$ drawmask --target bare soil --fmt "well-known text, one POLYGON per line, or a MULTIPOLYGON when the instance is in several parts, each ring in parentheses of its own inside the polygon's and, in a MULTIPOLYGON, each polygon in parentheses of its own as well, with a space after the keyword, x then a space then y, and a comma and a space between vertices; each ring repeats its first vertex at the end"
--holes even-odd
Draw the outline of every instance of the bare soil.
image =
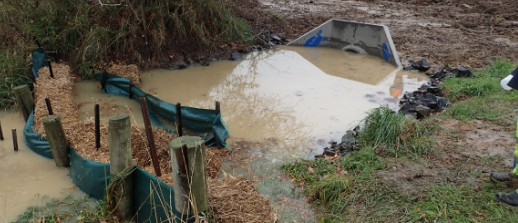
POLYGON ((499 58, 503 58, 517 62, 518 56, 515 52, 518 47, 518 1, 512 0, 493 1, 477 0, 373 0, 355 1, 326 0, 231 0, 238 15, 246 19, 259 29, 271 30, 292 40, 330 19, 339 19, 376 24, 382 24, 388 26, 401 59, 404 65, 410 60, 425 58, 434 66, 438 67, 448 64, 455 67, 482 68, 499 58))
MULTIPOLYGON (((378 173, 379 177, 393 185, 399 191, 416 195, 424 188, 431 185, 441 185, 454 183, 454 184, 477 187, 483 182, 487 182, 490 173, 494 171, 510 171, 512 168, 515 140, 513 135, 515 131, 514 127, 510 126, 500 126, 487 121, 471 121, 463 122, 454 119, 438 121, 438 124, 441 128, 440 132, 434 145, 429 145, 436 147, 435 151, 425 157, 426 162, 417 163, 410 161, 392 162, 392 169, 378 173)), ((514 190, 511 186, 509 189, 514 190)))

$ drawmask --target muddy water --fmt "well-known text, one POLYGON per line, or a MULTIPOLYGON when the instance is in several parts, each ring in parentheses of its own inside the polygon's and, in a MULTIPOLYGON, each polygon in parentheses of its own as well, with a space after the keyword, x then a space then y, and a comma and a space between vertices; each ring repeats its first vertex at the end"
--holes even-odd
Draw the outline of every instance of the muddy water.
POLYGON ((42 204, 41 198, 45 197, 54 198, 62 198, 75 191, 74 186, 69 176, 69 170, 66 168, 60 168, 56 167, 54 161, 38 155, 31 151, 25 144, 23 134, 23 128, 25 124, 21 113, 8 112, 2 111, 0 114, 0 119, 5 140, 0 142, 0 222, 10 222, 16 220, 16 217, 24 212, 28 207, 42 204), (11 129, 17 129, 17 134, 19 151, 15 152, 13 148, 11 129))
POLYGON ((78 112, 81 120, 94 118, 94 108, 95 104, 99 104, 100 115, 100 120, 104 125, 108 126, 109 118, 115 115, 126 114, 130 115, 133 124, 142 125, 143 121, 140 105, 135 100, 125 97, 107 94, 102 94, 96 85, 96 82, 92 81, 83 81, 75 84, 74 89, 74 97, 80 108, 78 112))
POLYGON ((395 67, 376 57, 326 48, 312 48, 284 47, 279 50, 249 54, 242 62, 222 61, 214 63, 209 67, 194 67, 184 70, 153 70, 142 75, 143 90, 151 93, 163 100, 188 106, 204 108, 214 108, 214 101, 221 101, 222 115, 233 137, 254 141, 274 141, 295 144, 319 139, 332 140, 339 140, 345 131, 357 124, 365 116, 365 112, 382 104, 397 108, 397 95, 399 89, 408 90, 417 88, 425 78, 408 73, 397 72, 395 67))
MULTIPOLYGON (((182 105, 201 108, 214 108, 215 101, 221 101, 221 113, 231 133, 231 138, 227 141, 231 147, 240 148, 231 161, 224 163, 223 171, 240 174, 259 180, 258 185, 259 191, 269 197, 284 222, 314 222, 312 209, 292 182, 284 176, 279 168, 281 164, 297 158, 311 159, 314 155, 320 153, 330 140, 340 141, 345 131, 357 125, 368 110, 384 105, 396 109, 402 92, 416 90, 428 78, 412 73, 401 72, 391 65, 376 57, 326 48, 311 48, 283 47, 276 50, 248 54, 243 61, 216 61, 208 67, 194 66, 187 69, 174 71, 161 69, 149 71, 142 75, 143 90, 163 100, 173 103, 181 102, 182 105)), ((94 103, 101 104, 101 118, 105 124, 110 116, 123 113, 132 115, 133 124, 142 125, 142 117, 138 103, 125 97, 100 94, 93 82, 76 83, 75 99, 81 106, 80 115, 82 119, 92 118, 94 103)))
POLYGON ((209 67, 193 67, 183 70, 153 70, 142 74, 143 90, 172 103, 180 102, 187 106, 203 108, 214 108, 215 101, 221 101, 221 113, 231 133, 231 138, 227 141, 235 148, 241 148, 232 161, 224 163, 224 171, 248 176, 258 180, 259 191, 269 197, 283 221, 312 222, 314 216, 310 207, 290 180, 285 178, 279 168, 281 164, 297 158, 311 159, 316 154, 322 153, 322 149, 332 140, 339 142, 345 131, 357 125, 369 110, 383 105, 398 109, 398 99, 404 91, 414 91, 428 78, 417 74, 398 71, 391 65, 376 57, 326 48, 312 48, 285 47, 275 50, 250 54, 242 61, 217 61, 209 67), (253 143, 241 143, 242 139, 253 143))

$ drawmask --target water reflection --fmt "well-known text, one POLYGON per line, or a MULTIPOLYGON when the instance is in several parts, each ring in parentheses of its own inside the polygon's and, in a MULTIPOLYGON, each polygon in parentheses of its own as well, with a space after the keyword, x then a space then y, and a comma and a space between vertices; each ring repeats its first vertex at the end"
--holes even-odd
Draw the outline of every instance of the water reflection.
POLYGON ((285 221, 303 221, 311 218, 312 214, 311 209, 296 190, 295 186, 280 173, 280 165, 296 158, 311 158, 325 147, 330 140, 339 141, 344 132, 358 124, 368 110, 384 104, 394 109, 398 109, 398 99, 404 91, 413 91, 427 80, 426 76, 400 71, 379 58, 324 48, 283 47, 279 49, 248 54, 244 61, 221 61, 213 63, 210 67, 193 67, 183 70, 153 70, 142 75, 143 90, 150 92, 163 100, 193 107, 214 108, 214 101, 220 101, 222 116, 231 132, 229 143, 236 151, 232 160, 225 161, 223 169, 228 172, 241 174, 257 180, 260 192, 268 196, 285 221))

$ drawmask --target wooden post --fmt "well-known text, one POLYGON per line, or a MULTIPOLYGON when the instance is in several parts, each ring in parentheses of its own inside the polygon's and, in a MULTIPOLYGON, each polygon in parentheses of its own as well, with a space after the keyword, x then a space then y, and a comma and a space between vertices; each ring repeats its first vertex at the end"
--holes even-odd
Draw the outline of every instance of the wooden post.
POLYGON ((51 115, 53 115, 53 112, 50 100, 49 98, 45 98, 46 105, 48 110, 48 114, 51 115))
POLYGON ((101 148, 100 141, 100 123, 99 104, 95 104, 94 108, 95 124, 95 137, 96 149, 99 150, 100 146, 101 148))
POLYGON ((34 102, 31 91, 30 90, 28 86, 29 85, 21 85, 14 88, 13 91, 16 97, 17 101, 17 102, 24 117, 24 118, 26 122, 30 114, 34 108, 34 102))
POLYGON ((54 76, 51 63, 53 63, 49 60, 47 60, 48 64, 49 64, 48 69, 49 67, 50 77, 53 78, 54 78, 54 76))
POLYGON ((220 102, 218 101, 216 101, 215 105, 216 115, 219 115, 220 113, 220 102))
POLYGON ((16 129, 12 129, 13 144, 14 150, 14 151, 18 151, 18 145, 17 136, 16 129))
POLYGON ((1 121, 0 123, 0 140, 2 140, 3 142, 4 138, 3 133, 1 125, 1 121))
POLYGON ((141 96, 140 101, 141 107, 144 121, 147 138, 149 148, 152 161, 156 175, 160 177, 161 175, 161 170, 158 161, 153 134, 147 103, 146 98, 141 96))
POLYGON ((130 81, 129 86, 129 99, 132 99, 133 95, 133 82, 130 81))
POLYGON ((43 119, 43 123, 47 139, 49 143, 52 155, 57 167, 68 167, 70 163, 70 159, 69 154, 70 152, 69 147, 69 143, 67 139, 61 122, 59 116, 48 116, 47 118, 43 119))
POLYGON ((102 87, 102 90, 104 90, 106 85, 107 79, 107 72, 108 71, 104 70, 101 75, 102 75, 101 78, 102 82, 101 80, 102 87))
POLYGON ((35 42, 40 49, 42 46, 38 40, 37 40, 36 36, 33 35, 33 37, 35 41, 35 42))
MULTIPOLYGON (((126 114, 113 116, 109 120, 108 132, 110 153, 110 175, 116 175, 132 165, 131 135, 131 124, 129 116, 126 114)), ((128 175, 122 182, 121 187, 117 188, 113 198, 118 205, 116 210, 119 217, 123 220, 131 220, 132 215, 133 187, 133 179, 128 175)))
POLYGON ((174 184, 175 208, 183 214, 190 215, 198 214, 208 210, 206 169, 205 150, 204 142, 201 137, 195 136, 183 136, 172 140, 170 144, 173 180, 174 184))
POLYGON ((183 132, 182 128, 183 128, 182 124, 181 115, 181 103, 178 102, 176 106, 177 116, 176 115, 177 127, 177 132, 179 137, 183 136, 183 132))

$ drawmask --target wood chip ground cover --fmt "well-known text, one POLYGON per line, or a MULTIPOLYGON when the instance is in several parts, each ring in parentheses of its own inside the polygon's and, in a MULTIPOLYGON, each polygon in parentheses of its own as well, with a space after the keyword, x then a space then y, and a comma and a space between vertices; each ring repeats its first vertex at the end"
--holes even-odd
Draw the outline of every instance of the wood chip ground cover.
MULTIPOLYGON (((50 77, 49 69, 45 67, 39 70, 34 91, 35 109, 33 130, 45 137, 45 131, 43 127, 42 120, 48 116, 45 98, 50 98, 54 114, 60 116, 65 133, 72 147, 84 158, 103 163, 109 163, 109 154, 108 129, 105 123, 101 123, 101 146, 98 151, 95 147, 95 124, 92 119, 84 120, 79 120, 79 106, 73 98, 74 78, 70 73, 69 65, 52 63, 54 78, 50 77)), ((229 176, 222 178, 217 178, 220 172, 222 160, 232 155, 229 150, 223 149, 208 148, 206 152, 207 156, 207 174, 209 178, 209 194, 212 207, 213 215, 217 222, 275 222, 276 218, 275 212, 267 198, 258 192, 254 183, 246 178, 229 176)), ((177 136, 160 129, 153 129, 154 136, 159 162, 162 172, 162 176, 158 178, 167 184, 173 186, 169 143, 177 136)), ((138 166, 154 175, 154 171, 149 152, 147 139, 144 127, 140 126, 131 126, 132 155, 138 166)), ((140 85, 140 75, 136 66, 122 66, 114 65, 108 72, 113 73, 130 78, 136 85, 140 85), (127 75, 121 75, 121 73, 130 73, 127 75)))

